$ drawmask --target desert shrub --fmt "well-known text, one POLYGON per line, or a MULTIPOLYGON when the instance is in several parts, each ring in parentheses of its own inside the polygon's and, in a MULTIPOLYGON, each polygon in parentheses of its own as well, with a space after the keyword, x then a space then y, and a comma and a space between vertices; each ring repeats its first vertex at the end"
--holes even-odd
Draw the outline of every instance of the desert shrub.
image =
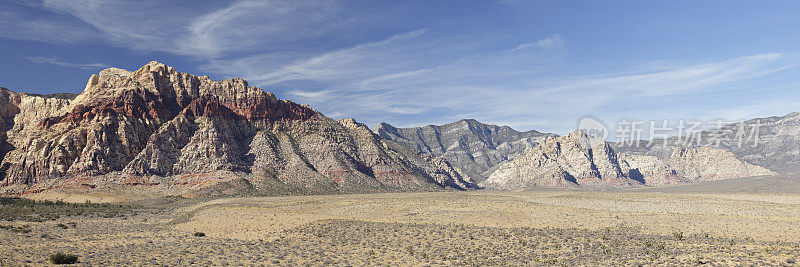
POLYGON ((78 256, 71 254, 67 254, 59 252, 50 256, 50 259, 51 263, 56 264, 73 264, 77 262, 78 260, 78 256))
POLYGON ((39 222, 52 220, 56 220, 63 216, 92 216, 108 218, 124 216, 133 212, 134 210, 143 208, 137 206, 113 204, 83 203, 68 203, 61 201, 49 201, 45 200, 41 201, 27 199, 14 197, 0 197, 0 220, 12 221, 16 220, 20 220, 32 222, 39 222))
POLYGON ((17 227, 18 226, 8 225, 0 225, 0 229, 3 229, 18 233, 27 233, 31 232, 30 226, 26 225, 17 227))
POLYGON ((678 232, 673 232, 673 235, 676 240, 682 240, 684 239, 684 235, 682 231, 676 231, 678 232))
POLYGON ((196 237, 204 237, 206 236, 205 233, 201 232, 195 232, 193 235, 196 237))

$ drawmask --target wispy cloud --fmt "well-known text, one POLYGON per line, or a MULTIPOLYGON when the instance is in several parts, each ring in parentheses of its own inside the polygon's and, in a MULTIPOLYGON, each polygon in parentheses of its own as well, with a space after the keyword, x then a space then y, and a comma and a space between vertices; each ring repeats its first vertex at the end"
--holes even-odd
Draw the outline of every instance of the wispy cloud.
POLYGON ((660 96, 689 93, 695 93, 699 91, 718 90, 718 85, 762 76, 796 66, 796 63, 779 65, 774 64, 782 57, 781 53, 770 53, 747 56, 726 60, 687 66, 674 67, 667 70, 661 70, 639 74, 634 73, 615 76, 609 76, 595 75, 595 77, 579 78, 572 78, 564 82, 562 86, 551 88, 543 93, 574 90, 589 91, 604 88, 610 89, 614 92, 621 92, 635 94, 641 96, 660 96))
POLYGON ((98 41, 100 33, 84 24, 77 23, 70 16, 62 14, 55 14, 45 17, 32 17, 24 14, 37 7, 33 6, 13 5, 12 3, 0 4, 0 37, 24 40, 31 40, 49 43, 64 44, 72 44, 76 43, 98 41))
MULTIPOLYGON (((479 51, 481 40, 444 40, 426 36, 426 29, 421 29, 388 37, 384 39, 294 60, 291 64, 281 65, 265 63, 279 61, 271 59, 274 55, 266 54, 229 61, 215 61, 207 67, 214 72, 239 73, 256 84, 267 87, 286 88, 288 95, 301 102, 306 102, 335 114, 345 114, 363 119, 369 123, 403 117, 417 117, 421 123, 441 122, 456 119, 461 114, 483 119, 508 121, 507 117, 502 119, 500 114, 510 111, 527 116, 536 110, 529 107, 536 102, 519 103, 519 99, 529 99, 539 88, 526 86, 555 54, 550 48, 562 48, 567 41, 560 35, 553 35, 510 50, 484 53, 479 51), (307 89, 300 91, 291 88, 299 86, 307 89)), ((515 122, 518 125, 539 125, 540 119, 535 119, 536 123, 515 122)))
POLYGON ((179 37, 187 34, 186 26, 189 22, 190 18, 201 15, 197 10, 203 10, 171 5, 165 2, 148 0, 132 2, 96 0, 76 0, 72 1, 52 0, 44 0, 42 6, 44 10, 57 14, 67 14, 79 20, 71 24, 81 24, 98 32, 98 38, 110 44, 137 50, 156 51, 164 51, 174 53, 180 51, 177 42, 179 37), (178 17, 174 14, 183 14, 178 17))
POLYGON ((32 62, 37 63, 44 63, 56 65, 65 67, 83 69, 92 70, 94 69, 106 68, 110 67, 106 64, 100 63, 75 63, 67 62, 60 60, 56 57, 28 57, 27 59, 32 62))
MULTIPOLYGON (((243 76, 252 83, 299 102, 307 103, 333 116, 355 117, 370 124, 385 120, 399 125, 441 123, 469 117, 492 123, 554 131, 569 131, 576 119, 587 114, 609 116, 608 120, 633 115, 663 118, 697 114, 700 110, 711 116, 725 112, 736 114, 747 113, 709 104, 731 92, 751 89, 754 81, 795 67, 799 61, 784 53, 740 54, 729 52, 703 58, 675 60, 671 65, 630 66, 653 58, 638 57, 630 65, 610 56, 597 59, 594 70, 569 54, 578 49, 586 50, 586 33, 565 27, 563 33, 542 27, 510 38, 502 34, 455 30, 458 18, 445 20, 438 25, 429 18, 417 24, 417 12, 401 21, 390 19, 397 10, 385 7, 392 1, 379 3, 380 13, 350 2, 331 0, 265 1, 247 0, 205 2, 201 5, 188 6, 169 1, 44 0, 39 4, 0 4, 0 37, 64 44, 98 43, 148 52, 155 51, 191 57, 193 63, 199 62, 201 70, 218 75, 243 76), (31 9, 45 15, 28 17, 31 9)), ((30 61, 84 69, 103 68, 105 64, 67 62, 55 57, 34 57, 30 61)), ((508 4, 520 7, 524 0, 500 0, 487 5, 508 4)), ((768 91, 769 98, 759 99, 765 103, 779 97, 768 91)), ((736 105, 747 101, 740 97, 736 105)), ((792 101, 779 106, 792 106, 792 101)))
POLYGON ((779 116, 798 111, 797 107, 800 106, 800 99, 790 99, 780 98, 778 99, 761 100, 757 102, 744 105, 738 105, 733 107, 729 107, 714 109, 708 112, 711 118, 725 119, 728 121, 736 121, 747 120, 760 117, 779 116))
POLYGON ((508 124, 526 129, 542 129, 565 133, 573 128, 576 119, 586 114, 607 114, 623 117, 638 109, 651 110, 650 115, 659 117, 674 116, 679 112, 669 112, 664 103, 678 102, 688 94, 702 99, 737 88, 734 82, 757 78, 796 66, 782 61, 783 54, 760 54, 716 61, 667 67, 661 66, 657 69, 615 70, 583 76, 559 76, 559 70, 565 67, 552 58, 562 56, 564 51, 553 51, 566 48, 566 38, 558 34, 495 52, 477 49, 475 43, 430 38, 422 29, 343 49, 297 59, 288 64, 265 68, 261 62, 272 62, 269 54, 242 58, 232 61, 219 61, 208 67, 215 72, 239 73, 259 85, 287 90, 289 96, 298 101, 308 103, 330 113, 356 117, 370 123, 386 120, 404 125, 413 120, 419 125, 448 122, 467 117, 500 124, 508 124), (298 84, 305 90, 295 91, 298 84))
POLYGON ((536 48, 547 48, 562 47, 566 45, 566 39, 562 38, 561 34, 555 34, 557 35, 550 36, 546 38, 539 40, 535 42, 521 44, 514 48, 507 52, 514 52, 525 49, 536 48))
MULTIPOLYGON (((381 72, 385 73, 390 70, 401 69, 412 64, 410 57, 402 61, 397 60, 393 61, 387 60, 401 55, 409 48, 399 44, 414 45, 409 41, 421 36, 425 33, 424 29, 417 30, 392 36, 384 40, 358 45, 354 47, 316 55, 306 59, 299 60, 274 70, 261 73, 249 73, 247 77, 252 80, 261 82, 268 85, 293 80, 324 80, 328 81, 332 80, 353 79, 357 77, 366 78, 376 77, 381 72)), ((239 60, 233 65, 256 64, 266 57, 273 56, 270 54, 266 54, 239 60)))
MULTIPOLYGON (((73 30, 66 32, 73 32, 77 29, 92 32, 95 39, 101 39, 113 45, 144 51, 159 51, 202 58, 218 58, 230 53, 268 48, 272 50, 286 50, 298 48, 295 42, 323 37, 330 37, 346 30, 358 16, 348 16, 348 10, 339 7, 339 1, 331 0, 264 1, 248 0, 239 0, 232 3, 220 2, 203 3, 202 7, 152 0, 130 2, 126 1, 84 0, 67 1, 59 0, 44 0, 40 8, 55 14, 64 14, 78 18, 78 22, 67 23, 73 30)), ((31 29, 31 32, 54 32, 47 29, 31 29)), ((37 34, 32 34, 30 38, 47 38, 37 34)), ((47 23, 51 28, 59 24, 47 23)), ((24 25, 15 25, 16 29, 24 25)))
POLYGON ((244 50, 259 45, 272 45, 297 39, 318 37, 330 31, 347 23, 346 20, 335 20, 334 16, 340 14, 341 8, 337 2, 329 0, 315 1, 302 0, 298 1, 257 1, 246 0, 238 1, 227 7, 198 17, 191 21, 188 33, 180 40, 177 48, 179 53, 217 55, 226 52, 244 50))
POLYGON ((307 91, 297 90, 293 90, 288 92, 288 94, 292 95, 292 96, 308 100, 314 102, 318 102, 323 101, 331 97, 328 95, 332 92, 327 90, 319 91, 307 91))

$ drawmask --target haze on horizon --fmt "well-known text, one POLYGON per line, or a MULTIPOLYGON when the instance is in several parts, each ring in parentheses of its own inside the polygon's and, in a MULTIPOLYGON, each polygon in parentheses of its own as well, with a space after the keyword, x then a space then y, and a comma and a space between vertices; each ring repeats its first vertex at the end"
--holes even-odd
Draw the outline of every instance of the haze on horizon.
POLYGON ((33 93, 80 92, 89 76, 111 66, 134 70, 155 59, 183 71, 218 79, 240 77, 281 97, 309 105, 333 118, 354 118, 371 126, 383 121, 402 127, 446 123, 470 117, 482 122, 563 134, 574 129, 579 118, 588 114, 611 124, 622 119, 661 120, 737 120, 780 115, 799 110, 798 35, 786 35, 800 26, 799 3, 791 1, 753 2, 743 1, 597 2, 503 0, 499 1, 267 1, 102 1, 98 0, 66 1, 0 1, 0 85, 16 91, 33 93))

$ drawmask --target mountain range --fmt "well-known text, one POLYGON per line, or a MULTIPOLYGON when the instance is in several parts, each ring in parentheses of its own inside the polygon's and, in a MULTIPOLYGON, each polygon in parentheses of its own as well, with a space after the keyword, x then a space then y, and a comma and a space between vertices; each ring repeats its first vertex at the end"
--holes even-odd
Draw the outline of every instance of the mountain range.
POLYGON ((608 143, 603 140, 594 139, 581 130, 576 131, 564 137, 549 137, 536 147, 524 151, 513 160, 503 165, 481 184, 486 187, 500 189, 526 189, 534 187, 573 187, 596 188, 622 188, 673 184, 775 174, 768 169, 741 161, 730 152, 713 147, 675 148, 669 157, 663 159, 653 156, 619 153, 608 143))
POLYGON ((0 93, 0 108, 3 124, 0 182, 6 192, 23 193, 66 187, 84 188, 133 186, 186 195, 205 194, 307 194, 433 190, 446 188, 463 189, 475 188, 474 184, 443 160, 413 151, 400 144, 381 138, 353 119, 333 120, 309 107, 285 100, 278 100, 274 95, 237 78, 217 81, 180 72, 155 60, 135 71, 110 68, 91 76, 83 92, 72 99, 70 95, 44 96, 18 93, 3 89, 0 93))
POLYGON ((753 119, 737 123, 731 123, 717 129, 707 130, 685 137, 672 137, 665 139, 656 139, 652 141, 631 142, 624 144, 614 144, 615 148, 620 151, 633 154, 649 155, 662 158, 667 157, 672 150, 687 140, 705 142, 710 142, 716 136, 724 135, 723 142, 715 142, 715 146, 731 152, 739 158, 748 163, 764 167, 776 172, 790 174, 800 172, 800 113, 794 112, 787 115, 753 119))
MULTIPOLYGON (((0 194, 28 194, 51 190, 126 190, 139 193, 193 196, 303 194, 489 189, 510 190, 542 187, 625 188, 681 183, 790 172, 795 170, 800 152, 800 114, 752 120, 760 123, 760 143, 750 146, 695 147, 674 145, 658 146, 658 142, 670 143, 670 139, 660 140, 644 146, 626 146, 591 138, 580 130, 564 136, 536 131, 519 132, 509 127, 484 124, 472 119, 466 119, 443 125, 403 128, 380 122, 373 130, 353 119, 334 120, 308 106, 280 99, 240 78, 215 81, 207 77, 183 73, 154 60, 136 71, 108 68, 90 77, 82 93, 43 95, 20 93, 0 87, 0 186, 0 194)), ((754 130, 728 125, 729 132, 754 130)), ((702 132, 700 138, 714 133, 702 132)))

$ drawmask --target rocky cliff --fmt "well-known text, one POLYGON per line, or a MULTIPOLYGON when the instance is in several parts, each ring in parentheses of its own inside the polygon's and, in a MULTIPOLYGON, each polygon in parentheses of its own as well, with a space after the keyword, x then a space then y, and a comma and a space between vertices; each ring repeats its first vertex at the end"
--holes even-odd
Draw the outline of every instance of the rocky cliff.
POLYGON ((180 72, 159 62, 151 62, 135 71, 110 68, 91 76, 84 91, 74 99, 22 94, 3 89, 0 95, 0 114, 4 131, 0 182, 7 191, 74 185, 90 187, 105 186, 146 186, 179 193, 196 192, 328 193, 415 190, 433 190, 446 187, 459 189, 474 188, 474 184, 441 159, 420 154, 376 135, 365 126, 351 119, 338 121, 326 117, 309 107, 278 99, 274 95, 237 78, 217 81, 180 72))
POLYGON ((709 147, 689 148, 675 148, 670 156, 664 159, 653 156, 617 153, 606 141, 590 138, 583 131, 578 130, 568 135, 561 137, 549 137, 536 146, 521 153, 513 160, 504 164, 480 185, 488 188, 511 190, 535 187, 621 188, 680 183, 774 174, 770 170, 741 161, 728 151, 709 147))
POLYGON ((546 136, 554 136, 550 134, 545 134, 535 131, 519 132, 507 126, 500 126, 484 124, 472 119, 466 119, 443 125, 430 125, 422 127, 408 128, 397 128, 386 123, 381 123, 374 129, 375 133, 384 138, 392 140, 434 157, 442 157, 446 159, 466 175, 478 182, 485 180, 500 164, 514 158, 515 155, 536 144, 546 136))

